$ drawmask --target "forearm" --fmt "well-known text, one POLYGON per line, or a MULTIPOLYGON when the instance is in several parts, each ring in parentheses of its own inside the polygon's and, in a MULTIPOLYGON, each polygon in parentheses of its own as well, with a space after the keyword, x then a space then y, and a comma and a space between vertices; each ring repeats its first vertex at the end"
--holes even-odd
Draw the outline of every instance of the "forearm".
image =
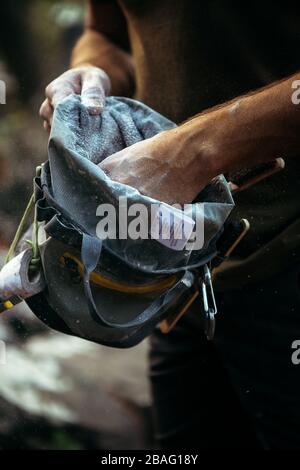
POLYGON ((130 54, 124 50, 117 46, 101 33, 90 29, 87 29, 74 47, 71 58, 71 67, 75 67, 88 64, 102 68, 108 75, 111 81, 111 94, 115 95, 132 96, 134 89, 134 71, 133 62, 130 54))
POLYGON ((85 31, 75 46, 71 59, 71 66, 75 67, 89 64, 103 69, 108 75, 111 81, 111 93, 115 95, 131 96, 134 91, 134 70, 133 61, 131 55, 128 51, 128 36, 126 20, 117 2, 112 0, 98 2, 97 0, 88 0, 85 22, 85 31))
POLYGON ((299 74, 267 88, 235 100, 229 103, 199 115, 184 124, 178 128, 182 150, 182 154, 189 154, 191 160, 199 174, 205 169, 212 177, 220 173, 225 173, 271 160, 280 156, 287 157, 300 156, 300 105, 293 103, 292 98, 293 91, 292 84, 300 78, 299 74))

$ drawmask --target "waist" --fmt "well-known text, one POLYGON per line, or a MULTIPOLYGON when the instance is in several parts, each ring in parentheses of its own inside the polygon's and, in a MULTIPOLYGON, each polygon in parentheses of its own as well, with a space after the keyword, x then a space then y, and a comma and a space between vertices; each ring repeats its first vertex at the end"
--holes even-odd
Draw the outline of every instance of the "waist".
POLYGON ((214 273, 214 281, 215 289, 220 292, 242 287, 248 284, 256 283, 267 279, 277 273, 281 272, 290 266, 300 261, 300 217, 290 225, 272 240, 250 255, 242 259, 233 257, 222 264, 214 273))

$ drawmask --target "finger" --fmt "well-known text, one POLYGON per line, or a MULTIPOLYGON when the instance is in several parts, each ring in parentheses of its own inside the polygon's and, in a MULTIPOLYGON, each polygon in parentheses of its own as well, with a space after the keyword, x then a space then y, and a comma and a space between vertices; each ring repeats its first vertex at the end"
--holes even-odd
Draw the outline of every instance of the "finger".
POLYGON ((40 117, 41 117, 50 124, 50 121, 52 117, 53 113, 53 109, 48 99, 46 99, 42 104, 40 108, 39 113, 40 117))
POLYGON ((82 78, 82 90, 81 95, 82 99, 82 103, 88 110, 91 115, 96 115, 101 113, 105 105, 105 95, 109 92, 110 86, 110 82, 108 77, 103 71, 97 70, 92 70, 85 73, 82 78))
POLYGON ((53 107, 54 108, 67 97, 72 94, 74 93, 74 91, 72 87, 66 86, 62 88, 54 91, 52 98, 51 103, 53 107))
POLYGON ((64 82, 60 81, 55 81, 46 87, 46 95, 53 108, 54 108, 64 99, 71 94, 74 93, 74 87, 72 83, 64 82))

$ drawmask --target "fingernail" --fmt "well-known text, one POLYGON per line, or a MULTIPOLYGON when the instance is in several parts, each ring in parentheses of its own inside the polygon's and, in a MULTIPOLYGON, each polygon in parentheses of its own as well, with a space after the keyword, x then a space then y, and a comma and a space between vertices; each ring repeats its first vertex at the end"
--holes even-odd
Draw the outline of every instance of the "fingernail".
POLYGON ((92 115, 97 115, 101 113, 103 109, 103 107, 101 106, 92 106, 90 105, 85 107, 87 108, 89 114, 92 115))

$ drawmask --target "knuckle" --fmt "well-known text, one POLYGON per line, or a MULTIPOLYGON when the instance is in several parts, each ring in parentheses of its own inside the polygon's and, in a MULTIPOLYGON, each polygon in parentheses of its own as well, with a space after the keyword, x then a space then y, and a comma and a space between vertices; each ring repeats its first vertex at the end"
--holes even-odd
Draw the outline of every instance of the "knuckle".
POLYGON ((99 86, 88 86, 84 91, 85 98, 86 97, 92 99, 101 99, 103 95, 103 89, 99 86))
POLYGON ((85 79, 89 81, 92 81, 96 83, 101 83, 104 77, 105 73, 100 68, 94 67, 93 68, 87 69, 83 74, 85 79))
POLYGON ((49 84, 46 86, 45 90, 45 94, 46 96, 51 98, 53 95, 55 91, 56 85, 56 80, 53 81, 49 84))
POLYGON ((42 106, 39 110, 39 116, 45 119, 45 112, 42 106))
POLYGON ((45 117, 47 114, 47 109, 48 109, 46 101, 44 101, 41 106, 39 110, 39 115, 43 117, 45 117))
POLYGON ((51 88, 52 88, 51 84, 48 84, 45 88, 45 94, 47 95, 51 92, 51 88))

